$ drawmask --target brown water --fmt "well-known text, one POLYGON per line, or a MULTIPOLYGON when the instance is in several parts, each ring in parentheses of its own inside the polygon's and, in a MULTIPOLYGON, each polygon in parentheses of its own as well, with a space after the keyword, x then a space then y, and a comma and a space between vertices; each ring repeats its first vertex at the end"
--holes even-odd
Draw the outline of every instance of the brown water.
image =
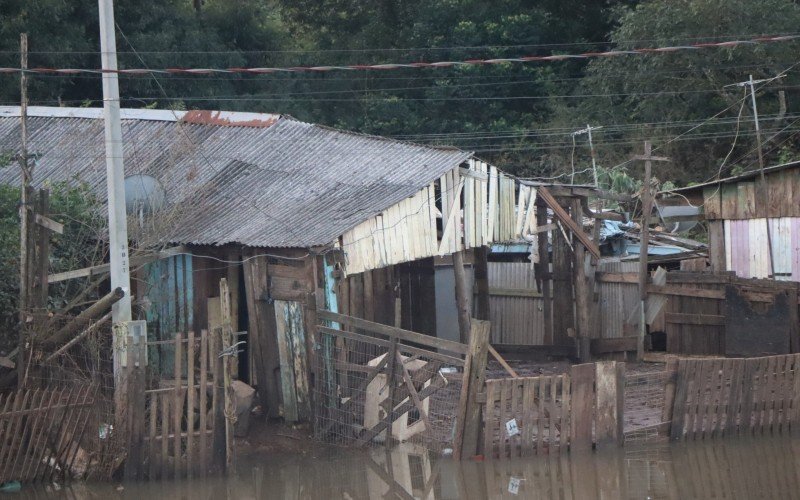
POLYGON ((240 460, 238 474, 230 478, 126 484, 121 491, 116 484, 80 484, 67 488, 24 487, 20 494, 0 494, 0 498, 137 499, 209 500, 226 499, 377 499, 392 498, 463 499, 506 498, 611 499, 800 498, 800 440, 757 439, 703 444, 663 446, 509 461, 457 463, 449 459, 435 459, 410 447, 387 452, 383 448, 359 452, 336 450, 316 458, 293 456, 255 456, 240 460))

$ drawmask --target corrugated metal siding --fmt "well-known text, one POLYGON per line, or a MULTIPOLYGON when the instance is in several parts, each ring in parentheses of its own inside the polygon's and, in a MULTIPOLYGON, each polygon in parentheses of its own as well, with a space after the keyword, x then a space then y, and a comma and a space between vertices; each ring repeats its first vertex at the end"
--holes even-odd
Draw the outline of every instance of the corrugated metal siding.
MULTIPOLYGON (((327 244, 368 218, 412 195, 472 155, 458 150, 432 148, 375 137, 339 131, 283 117, 270 127, 256 127, 192 124, 140 119, 122 121, 126 175, 140 173, 154 176, 166 187, 170 225, 158 239, 177 243, 218 244, 236 242, 251 246, 278 247, 304 247, 327 244)), ((103 120, 91 118, 60 117, 29 117, 29 150, 38 156, 35 177, 36 184, 58 181, 83 181, 93 187, 101 198, 105 199, 105 173, 103 120)), ((0 115, 0 150, 16 151, 19 145, 19 118, 0 115)), ((18 168, 0 169, 0 183, 19 183, 18 168)))
MULTIPOLYGON (((728 220, 724 221, 726 259, 727 269, 736 272, 737 276, 745 278, 766 278, 770 274, 769 251, 765 218, 745 220, 728 220)), ((777 280, 800 281, 800 217, 783 217, 770 220, 770 228, 775 272, 777 280)))
MULTIPOLYGON (((491 342, 501 344, 534 345, 542 345, 544 341, 544 324, 543 301, 542 297, 517 297, 490 295, 491 342)), ((529 263, 519 262, 489 262, 488 267, 488 277, 490 289, 495 288, 537 290, 533 268, 529 263)))
MULTIPOLYGON (((637 306, 639 302, 638 285, 627 283, 619 283, 597 282, 598 294, 598 327, 600 331, 600 338, 623 338, 623 325, 631 313, 637 306)), ((638 271, 638 260, 628 262, 600 262, 597 267, 597 271, 628 273, 638 271)))

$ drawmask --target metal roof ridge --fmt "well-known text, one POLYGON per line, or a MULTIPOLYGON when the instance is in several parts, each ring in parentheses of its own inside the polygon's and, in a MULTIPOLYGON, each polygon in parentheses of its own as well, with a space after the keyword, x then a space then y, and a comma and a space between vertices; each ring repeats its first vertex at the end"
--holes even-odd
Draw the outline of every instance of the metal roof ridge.
MULTIPOLYGON (((214 110, 174 110, 131 108, 121 108, 121 119, 126 120, 134 120, 176 122, 225 126, 264 127, 271 125, 283 117, 279 114, 214 110)), ((66 107, 44 106, 28 106, 28 117, 99 119, 103 118, 103 109, 95 107, 66 107)), ((20 106, 0 106, 0 117, 20 117, 20 106)))

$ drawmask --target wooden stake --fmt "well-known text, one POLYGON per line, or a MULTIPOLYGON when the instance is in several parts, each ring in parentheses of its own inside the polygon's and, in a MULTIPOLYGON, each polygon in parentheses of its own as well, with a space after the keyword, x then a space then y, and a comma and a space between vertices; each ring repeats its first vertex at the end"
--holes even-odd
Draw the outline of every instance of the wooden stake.
MULTIPOLYGON (((581 362, 588 362, 591 357, 589 345, 590 333, 590 310, 589 306, 591 291, 588 286, 585 270, 585 254, 584 247, 576 242, 574 246, 573 276, 574 284, 578 356, 581 362)), ((582 231, 581 223, 582 219, 581 203, 579 198, 572 198, 571 203, 572 218, 582 231)))
POLYGON ((24 70, 28 68, 28 44, 27 33, 21 33, 20 38, 20 50, 21 66, 23 70, 20 74, 20 88, 21 106, 20 111, 21 133, 21 153, 18 160, 21 170, 22 177, 20 214, 20 258, 19 327, 18 338, 17 377, 19 388, 24 387, 27 357, 26 344, 27 316, 29 311, 30 285, 30 253, 29 242, 30 222, 28 206, 31 202, 31 191, 29 186, 31 181, 31 173, 28 167, 27 130, 27 107, 28 103, 27 88, 27 76, 24 70))
POLYGON ((668 161, 668 159, 663 157, 656 157, 652 156, 652 150, 650 141, 644 141, 644 155, 634 157, 634 159, 645 161, 645 172, 642 196, 642 214, 640 238, 639 283, 640 306, 639 333, 637 343, 637 360, 641 362, 644 352, 644 341, 646 333, 645 308, 645 304, 647 297, 648 259, 647 255, 648 251, 649 233, 649 219, 652 208, 653 198, 651 188, 651 177, 652 161, 668 161))
POLYGON ((481 420, 481 405, 478 401, 478 393, 483 391, 486 379, 486 368, 489 339, 490 323, 486 321, 474 320, 471 324, 471 330, 469 338, 469 350, 466 357, 461 391, 456 423, 456 433, 454 443, 454 458, 458 460, 465 457, 470 457, 477 454, 481 420))
POLYGON ((233 360, 234 354, 228 354, 233 347, 233 334, 231 320, 230 295, 226 278, 221 278, 220 283, 220 304, 222 331, 222 346, 224 354, 223 359, 223 372, 225 403, 226 474, 232 474, 235 466, 234 457, 233 435, 236 418, 234 404, 234 395, 232 385, 234 364, 233 360))
POLYGON ((482 320, 490 320, 490 314, 489 288, 488 271, 488 247, 477 247, 474 251, 474 280, 477 291, 476 304, 476 318, 482 320))
POLYGON ((453 270, 454 274, 456 302, 458 313, 458 318, 460 337, 462 343, 468 343, 470 335, 471 328, 470 324, 471 320, 471 314, 469 308, 468 293, 463 258, 463 251, 453 252, 453 270))

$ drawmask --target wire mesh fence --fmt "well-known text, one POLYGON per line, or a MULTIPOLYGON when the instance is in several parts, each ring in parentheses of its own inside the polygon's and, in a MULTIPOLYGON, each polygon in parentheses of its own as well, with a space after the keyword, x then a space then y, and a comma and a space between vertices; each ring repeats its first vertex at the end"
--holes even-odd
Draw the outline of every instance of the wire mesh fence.
POLYGON ((322 382, 315 384, 315 439, 333 444, 358 446, 385 443, 388 437, 393 441, 415 444, 431 451, 445 453, 452 449, 455 430, 455 422, 461 390, 462 375, 458 368, 464 363, 461 359, 372 335, 368 332, 353 333, 321 328, 316 358, 317 370, 322 382))
POLYGON ((644 373, 628 373, 625 378, 624 413, 624 434, 626 443, 661 441, 667 439, 665 426, 669 423, 664 421, 665 412, 664 411, 666 386, 671 374, 668 370, 644 373))

